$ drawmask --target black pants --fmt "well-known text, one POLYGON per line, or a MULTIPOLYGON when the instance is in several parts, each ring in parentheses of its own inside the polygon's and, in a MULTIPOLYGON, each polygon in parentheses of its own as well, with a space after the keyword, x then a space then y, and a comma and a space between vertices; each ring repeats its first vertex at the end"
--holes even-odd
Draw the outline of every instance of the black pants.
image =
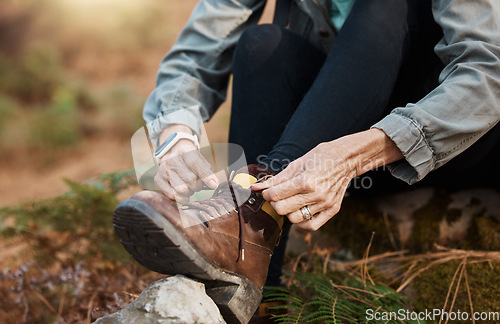
MULTIPOLYGON (((241 37, 234 56, 233 104, 232 109, 229 141, 243 147, 248 163, 257 163, 279 172, 290 162, 300 157, 320 143, 333 140, 346 135, 365 130, 388 114, 395 107, 418 101, 438 85, 438 75, 444 66, 432 50, 442 35, 442 30, 433 20, 430 0, 364 0, 356 2, 329 54, 325 55, 300 36, 274 25, 262 25, 249 28, 241 37)), ((275 250, 269 270, 267 285, 276 285, 280 283, 281 269, 290 223, 287 223, 280 244, 275 250)), ((477 160, 477 153, 456 161, 460 169, 474 168, 474 163, 487 159, 487 154, 492 153, 492 143, 498 143, 499 132, 498 127, 487 135, 486 144, 476 143, 470 150, 477 146, 485 145, 488 149, 481 148, 481 158, 477 160)), ((373 190, 398 189, 407 185, 384 174, 374 174, 373 190)), ((434 181, 452 184, 438 179, 434 181)))

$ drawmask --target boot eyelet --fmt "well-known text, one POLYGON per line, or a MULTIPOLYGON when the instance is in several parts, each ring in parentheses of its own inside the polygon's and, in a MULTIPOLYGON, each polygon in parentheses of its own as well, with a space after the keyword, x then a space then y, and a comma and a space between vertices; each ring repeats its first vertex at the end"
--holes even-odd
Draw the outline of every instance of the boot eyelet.
POLYGON ((248 203, 252 205, 256 202, 255 198, 251 197, 250 199, 249 197, 248 203))

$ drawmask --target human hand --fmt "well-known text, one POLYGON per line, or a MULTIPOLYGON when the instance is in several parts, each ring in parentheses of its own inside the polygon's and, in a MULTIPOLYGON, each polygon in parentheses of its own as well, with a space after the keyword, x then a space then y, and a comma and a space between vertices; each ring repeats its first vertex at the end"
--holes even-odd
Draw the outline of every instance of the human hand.
POLYGON ((345 192, 350 181, 355 175, 355 169, 350 165, 337 145, 330 143, 322 143, 300 158, 290 163, 284 171, 264 182, 255 184, 251 189, 256 190, 263 190, 263 197, 270 202, 278 214, 287 215, 290 221, 305 229, 316 230, 331 218, 338 213, 345 192), (308 207, 314 217, 306 222, 300 209, 304 206, 308 207))
POLYGON ((402 155, 395 145, 381 130, 371 128, 371 130, 343 137, 331 142, 321 143, 305 155, 289 164, 287 168, 274 177, 252 186, 252 190, 262 190, 263 197, 270 202, 278 214, 287 215, 291 223, 297 223, 299 227, 310 230, 316 230, 338 213, 346 190, 352 179, 372 169, 400 159, 402 155), (313 216, 310 220, 306 220, 300 209, 307 205, 313 216))
MULTIPOLYGON (((166 154, 158 161, 159 167, 154 180, 159 189, 170 199, 183 203, 187 202, 192 194, 202 189, 204 183, 209 187, 213 189, 217 188, 219 182, 209 162, 203 156, 192 142, 183 138, 166 154)), ((164 130, 159 140, 163 141, 174 132, 184 132, 191 133, 191 131, 187 126, 179 125, 174 125, 164 130)))

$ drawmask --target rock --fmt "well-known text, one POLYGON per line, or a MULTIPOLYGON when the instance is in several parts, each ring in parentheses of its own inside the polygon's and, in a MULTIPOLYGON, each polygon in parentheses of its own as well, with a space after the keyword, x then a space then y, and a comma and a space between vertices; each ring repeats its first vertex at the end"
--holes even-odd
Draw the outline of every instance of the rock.
POLYGON ((334 256, 340 259, 354 259, 363 257, 373 231, 375 235, 370 250, 370 255, 398 250, 406 250, 410 253, 422 253, 434 250, 434 243, 450 248, 473 250, 500 250, 500 191, 490 188, 479 188, 455 191, 433 188, 419 188, 389 195, 371 196, 354 196, 344 199, 340 212, 318 231, 331 237, 321 240, 341 248, 334 256))
POLYGON ((156 282, 147 287, 136 300, 120 311, 110 315, 101 318, 94 322, 94 324, 123 324, 127 323, 142 324, 163 323, 167 324, 218 323, 225 323, 222 316, 213 300, 206 293, 204 284, 180 275, 176 275, 156 282))
POLYGON ((383 213, 384 217, 391 215, 394 220, 401 248, 404 249, 410 239, 414 224, 414 220, 413 216, 415 212, 429 203, 434 194, 435 190, 432 188, 423 188, 420 189, 404 192, 383 197, 382 196, 376 205, 377 209, 383 213))

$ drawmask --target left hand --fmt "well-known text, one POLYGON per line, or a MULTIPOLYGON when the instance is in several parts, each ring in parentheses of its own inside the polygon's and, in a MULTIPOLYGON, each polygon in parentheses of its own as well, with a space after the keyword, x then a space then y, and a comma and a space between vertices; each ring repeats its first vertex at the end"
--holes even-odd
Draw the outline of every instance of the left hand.
POLYGON ((276 176, 262 183, 255 184, 251 189, 256 190, 265 189, 262 194, 265 199, 269 201, 279 215, 287 215, 290 221, 305 229, 315 230, 319 228, 339 211, 343 197, 351 179, 356 175, 355 168, 346 161, 342 151, 333 143, 322 143, 300 158, 290 163, 287 168, 276 176), (305 221, 300 208, 308 206, 313 216, 309 221, 305 221))
POLYGON ((297 223, 299 227, 310 230, 317 230, 330 219, 338 213, 345 193, 352 179, 374 168, 401 159, 402 155, 395 145, 381 130, 371 128, 371 130, 343 137, 333 141, 320 144, 303 156, 289 164, 287 168, 274 177, 252 186, 252 190, 262 190, 263 197, 270 202, 278 214, 287 215, 291 223, 297 223), (306 221, 300 209, 304 206, 308 206, 313 216, 310 220, 306 221))

